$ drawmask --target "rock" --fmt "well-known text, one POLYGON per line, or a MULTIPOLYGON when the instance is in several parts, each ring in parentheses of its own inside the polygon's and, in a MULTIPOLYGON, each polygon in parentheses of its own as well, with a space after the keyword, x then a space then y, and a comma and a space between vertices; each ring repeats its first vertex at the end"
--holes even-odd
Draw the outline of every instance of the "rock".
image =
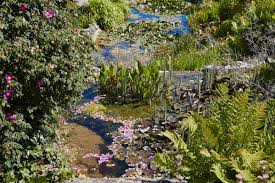
POLYGON ((81 32, 86 32, 91 36, 94 43, 95 45, 96 41, 96 40, 102 30, 101 31, 100 27, 95 23, 92 24, 91 23, 87 29, 82 29, 81 32))
POLYGON ((271 92, 271 97, 275 98, 275 83, 271 89, 270 94, 271 92))
POLYGON ((80 179, 68 180, 61 183, 146 183, 180 183, 182 182, 183 183, 187 181, 181 181, 174 179, 166 179, 158 178, 152 179, 134 178, 89 178, 85 179, 80 179))
POLYGON ((88 3, 88 0, 77 0, 77 4, 81 6, 88 3))

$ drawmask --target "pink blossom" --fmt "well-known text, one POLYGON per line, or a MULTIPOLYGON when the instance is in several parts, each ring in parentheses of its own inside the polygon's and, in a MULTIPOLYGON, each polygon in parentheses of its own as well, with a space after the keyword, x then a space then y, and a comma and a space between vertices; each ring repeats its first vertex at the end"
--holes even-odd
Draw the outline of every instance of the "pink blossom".
POLYGON ((3 94, 3 95, 6 100, 10 100, 11 99, 13 95, 13 91, 10 89, 6 89, 3 94))
POLYGON ((105 154, 97 155, 99 154, 97 154, 90 153, 85 155, 81 158, 92 158, 90 157, 98 158, 98 164, 101 165, 103 163, 107 162, 111 159, 113 158, 114 154, 109 153, 105 154))
POLYGON ((85 155, 81 158, 89 158, 94 157, 95 158, 99 158, 99 155, 97 154, 90 153, 85 155))
POLYGON ((75 173, 80 174, 81 169, 78 167, 74 168, 73 169, 77 172, 75 173))
POLYGON ((127 125, 123 126, 122 126, 118 128, 119 133, 120 133, 123 138, 130 141, 131 143, 133 140, 133 130, 127 125))
POLYGON ((22 14, 26 12, 28 8, 28 5, 24 3, 19 3, 19 14, 22 14))
POLYGON ((12 83, 13 79, 14 81, 14 76, 10 73, 5 75, 5 79, 7 83, 12 83))
POLYGON ((14 121, 16 119, 16 115, 11 112, 10 112, 6 114, 6 119, 10 122, 14 121))
POLYGON ((43 12, 43 15, 47 18, 53 18, 55 16, 55 12, 51 9, 49 8, 43 12))
POLYGON ((40 87, 44 85, 44 80, 43 79, 40 79, 36 80, 36 84, 39 88, 40 87))
POLYGON ((109 154, 101 154, 98 161, 99 165, 101 165, 103 163, 107 162, 111 159, 113 158, 113 154, 107 153, 109 154))

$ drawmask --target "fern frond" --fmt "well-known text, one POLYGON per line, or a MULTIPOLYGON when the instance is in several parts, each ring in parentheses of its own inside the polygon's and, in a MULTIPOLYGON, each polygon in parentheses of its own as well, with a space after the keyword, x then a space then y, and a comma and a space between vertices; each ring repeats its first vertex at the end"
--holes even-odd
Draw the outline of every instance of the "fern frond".
POLYGON ((221 182, 226 183, 232 183, 231 181, 226 178, 225 171, 222 167, 221 164, 217 163, 218 164, 214 164, 212 167, 211 172, 213 172, 221 182))
POLYGON ((197 129, 198 126, 196 122, 195 121, 194 117, 190 115, 188 115, 186 119, 183 120, 181 124, 181 128, 185 131, 189 130, 188 131, 190 136, 194 136, 193 135, 197 129))
POLYGON ((215 91, 216 94, 221 98, 225 99, 229 97, 228 92, 229 94, 229 88, 227 83, 223 84, 220 84, 218 85, 216 90, 215 91))
POLYGON ((229 163, 233 170, 237 172, 240 172, 241 171, 241 167, 240 167, 238 159, 235 159, 231 157, 229 163))
POLYGON ((155 162, 163 169, 171 172, 175 172, 177 168, 177 165, 175 164, 176 160, 173 155, 166 153, 159 153, 156 155, 155 162))
POLYGON ((245 182, 250 183, 254 183, 258 182, 258 181, 257 177, 252 174, 249 170, 242 170, 238 173, 240 173, 244 179, 245 182))
POLYGON ((253 153, 248 152, 246 149, 241 149, 239 154, 240 154, 242 161, 244 167, 247 168, 252 171, 258 169, 258 165, 260 161, 266 158, 266 156, 264 152, 262 151, 260 151, 253 153))
POLYGON ((187 149, 187 145, 184 141, 180 135, 175 132, 172 132, 166 131, 162 133, 164 134, 163 135, 173 142, 174 146, 177 150, 185 150, 187 149))
POLYGON ((218 142, 218 137, 214 134, 212 130, 208 125, 208 121, 202 119, 201 122, 201 128, 204 139, 207 143, 208 144, 209 144, 211 148, 216 149, 217 149, 219 145, 218 142))
POLYGON ((211 157, 211 153, 207 150, 209 149, 202 149, 201 151, 200 149, 200 154, 206 157, 211 157))

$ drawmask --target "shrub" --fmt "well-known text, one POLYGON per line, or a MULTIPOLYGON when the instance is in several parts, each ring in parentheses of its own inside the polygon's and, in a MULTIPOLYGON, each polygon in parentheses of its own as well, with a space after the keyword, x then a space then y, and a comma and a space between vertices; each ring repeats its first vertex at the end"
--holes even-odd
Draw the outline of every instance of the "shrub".
POLYGON ((101 28, 106 30, 115 28, 115 27, 124 22, 127 17, 129 13, 129 8, 126 0, 89 0, 89 2, 78 9, 80 10, 78 14, 79 14, 74 21, 76 26, 80 26, 85 28, 89 26, 89 24, 96 22, 100 27, 101 28))
POLYGON ((0 2, 0 64, 0 90, 2 94, 0 97, 1 104, 0 111, 0 165, 0 178, 1 182, 25 181, 35 177, 45 176, 50 181, 56 180, 69 172, 69 169, 65 167, 60 156, 56 152, 53 142, 56 142, 55 128, 57 125, 56 115, 59 114, 61 108, 65 107, 70 102, 78 98, 83 88, 91 61, 87 59, 90 45, 86 38, 68 28, 68 24, 65 7, 67 0, 61 0, 56 1, 48 0, 25 0, 23 1, 11 0, 0 2), (44 174, 48 171, 47 175, 44 174))
POLYGON ((182 122, 182 131, 178 132, 169 132, 167 131, 163 134, 172 141, 175 148, 175 152, 167 152, 158 155, 156 160, 160 166, 175 175, 180 175, 184 177, 190 177, 192 182, 234 182, 236 174, 247 182, 257 182, 257 176, 269 176, 268 181, 273 182, 275 178, 274 173, 274 139, 273 135, 274 131, 274 115, 274 106, 269 110, 267 101, 252 101, 250 92, 237 93, 232 97, 228 95, 228 87, 224 85, 220 85, 217 91, 220 97, 214 101, 210 109, 209 115, 205 116, 194 114, 182 122), (263 165, 259 166, 259 162, 264 163, 265 169, 263 169, 263 165), (267 161, 268 165, 265 163, 267 161))

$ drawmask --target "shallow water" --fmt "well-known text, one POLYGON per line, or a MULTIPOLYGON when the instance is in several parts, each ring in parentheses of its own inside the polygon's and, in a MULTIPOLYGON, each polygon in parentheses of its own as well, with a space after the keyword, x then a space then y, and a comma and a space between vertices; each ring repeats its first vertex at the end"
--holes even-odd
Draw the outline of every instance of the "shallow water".
POLYGON ((144 13, 139 10, 135 8, 131 8, 131 17, 127 19, 129 23, 132 23, 140 21, 150 21, 161 20, 171 22, 180 22, 180 25, 176 27, 173 29, 167 31, 167 34, 173 35, 177 37, 178 37, 190 32, 190 30, 188 22, 188 16, 186 15, 166 16, 168 15, 156 15, 148 13, 144 13))
POLYGON ((107 146, 110 142, 110 138, 105 139, 95 132, 93 132, 97 130, 92 130, 84 125, 73 123, 68 123, 67 127, 68 129, 68 135, 66 139, 66 145, 71 149, 69 150, 74 151, 75 155, 75 159, 72 161, 72 165, 75 170, 79 173, 88 177, 118 177, 124 174, 128 166, 124 161, 114 160, 109 163, 115 165, 112 167, 108 167, 108 165, 104 163, 99 166, 95 158, 83 158, 83 156, 89 153, 100 154, 108 152, 107 146))
MULTIPOLYGON (((93 59, 101 61, 106 61, 110 62, 111 61, 124 64, 126 65, 130 65, 128 62, 140 61, 142 63, 148 63, 152 57, 153 50, 149 49, 144 49, 144 45, 140 45, 137 43, 131 43, 128 41, 122 40, 118 40, 110 45, 103 48, 98 52, 94 54, 93 59)), ((127 22, 132 23, 143 21, 159 21, 157 20, 167 21, 173 23, 180 22, 179 26, 177 26, 173 29, 167 30, 167 35, 178 37, 182 36, 185 34, 191 32, 188 23, 188 16, 184 15, 177 15, 173 16, 167 15, 157 15, 149 13, 145 13, 141 11, 136 8, 131 8, 131 14, 127 22)))
MULTIPOLYGON (((68 130, 67 145, 75 150, 76 155, 73 161, 73 167, 79 170, 81 174, 83 174, 89 177, 118 177, 124 174, 128 166, 125 161, 117 160, 113 160, 112 163, 116 166, 109 167, 104 163, 99 166, 95 158, 85 159, 81 157, 88 153, 103 154, 108 152, 107 146, 111 144, 113 139, 110 134, 118 129, 123 124, 114 123, 111 121, 106 121, 83 114, 77 114, 72 117, 67 127, 68 130)), ((143 61, 147 64, 151 58, 153 50, 146 50, 143 46, 123 40, 119 40, 100 50, 96 55, 95 59, 106 61, 114 61, 123 63, 132 62, 136 60, 143 61)), ((187 16, 183 15, 173 16, 156 15, 148 13, 144 13, 135 8, 131 8, 131 17, 127 20, 130 23, 141 21, 151 21, 162 20, 172 22, 180 22, 179 26, 167 31, 167 34, 175 36, 181 36, 190 31, 187 20, 187 16)), ((90 87, 83 91, 83 99, 77 103, 82 106, 85 102, 92 100, 96 96, 96 92, 94 91, 94 87, 90 87)))

